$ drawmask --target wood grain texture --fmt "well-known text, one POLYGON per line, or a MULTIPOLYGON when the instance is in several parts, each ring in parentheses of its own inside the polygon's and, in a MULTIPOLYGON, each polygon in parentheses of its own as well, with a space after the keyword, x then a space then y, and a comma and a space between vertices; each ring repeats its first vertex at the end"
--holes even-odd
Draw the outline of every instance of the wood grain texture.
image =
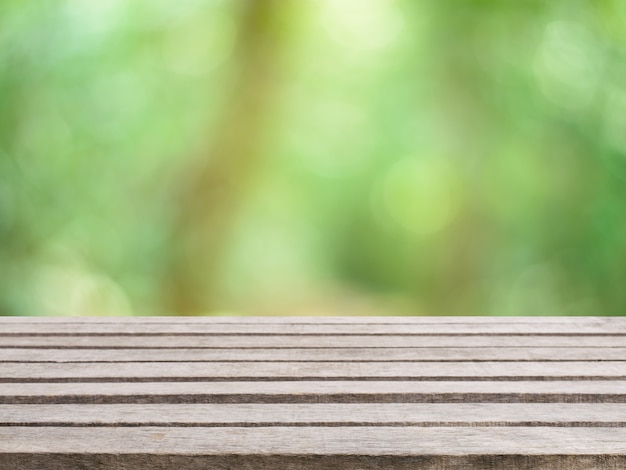
POLYGON ((81 468, 112 469, 327 469, 501 469, 626 469, 626 319, 611 317, 407 317, 310 317, 120 318, 0 317, 0 470, 81 468))
POLYGON ((485 362, 338 362, 183 362, 174 364, 166 362, 137 363, 131 362, 107 363, 0 363, 0 382, 101 381, 195 381, 250 380, 268 381, 281 380, 410 380, 424 381, 439 380, 608 380, 616 379, 626 380, 626 361, 600 362, 573 361, 569 362, 485 362))
POLYGON ((184 426, 207 427, 236 426, 246 427, 265 426, 407 426, 452 427, 538 426, 567 427, 623 427, 626 422, 626 406, 618 404, 597 403, 591 404, 564 404, 560 403, 518 404, 469 403, 455 404, 373 404, 353 403, 346 404, 186 404, 146 405, 139 407, 133 404, 107 405, 0 405, 0 426, 184 426))
POLYGON ((110 323, 78 322, 66 324, 58 323, 31 324, 27 323, 2 323, 0 332, 4 335, 27 335, 31 334, 48 335, 60 334, 85 335, 169 335, 183 334, 190 335, 378 335, 506 335, 514 334, 535 335, 626 335, 626 322, 614 320, 609 322, 589 322, 556 324, 552 323, 453 323, 446 324, 428 323, 372 323, 368 324, 354 323, 216 323, 206 322, 184 323, 174 322, 165 324, 153 323, 110 323))
POLYGON ((0 427, 0 454, 35 452, 52 454, 64 453, 135 454, 145 453, 179 455, 222 455, 226 454, 245 455, 388 455, 509 455, 514 454, 537 455, 626 455, 626 428, 593 428, 475 427, 330 427, 325 429, 293 426, 248 428, 244 427, 203 428, 167 427, 87 427, 83 428, 61 427, 0 427))
POLYGON ((95 349, 15 348, 0 348, 0 362, 174 362, 195 362, 202 361, 229 362, 246 361, 250 362, 267 361, 326 361, 330 362, 353 361, 386 362, 405 361, 626 361, 626 348, 438 348, 283 348, 249 348, 245 349, 231 348, 181 348, 170 349, 139 348, 95 349))
POLYGON ((610 403, 626 403, 626 381, 431 381, 281 381, 276 380, 259 382, 130 382, 98 383, 90 382, 42 383, 2 383, 0 387, 0 404, 99 404, 132 403, 142 404, 213 403, 445 403, 610 403))
POLYGON ((458 335, 416 336, 394 335, 367 336, 359 335, 337 336, 311 335, 269 335, 265 336, 249 335, 202 335, 198 336, 186 335, 169 336, 165 335, 139 336, 102 335, 98 336, 74 335, 0 335, 0 347, 57 348, 175 348, 283 348, 363 347, 373 349, 411 347, 466 348, 484 347, 499 348, 524 347, 564 347, 568 348, 591 347, 626 347, 626 336, 594 336, 512 335, 492 336, 486 335, 468 336, 458 335))
POLYGON ((83 316, 79 317, 57 316, 26 316, 18 317, 0 316, 0 323, 37 324, 48 323, 71 324, 152 324, 175 323, 188 324, 199 323, 222 324, 261 324, 265 323, 276 324, 408 324, 412 323, 425 324, 513 324, 517 323, 542 324, 594 324, 599 325, 614 322, 621 322, 625 320, 621 317, 583 316, 558 317, 542 316, 511 316, 503 317, 485 316, 479 317, 473 316, 350 316, 222 316, 201 317, 197 316, 138 316, 128 317, 106 316, 83 316))

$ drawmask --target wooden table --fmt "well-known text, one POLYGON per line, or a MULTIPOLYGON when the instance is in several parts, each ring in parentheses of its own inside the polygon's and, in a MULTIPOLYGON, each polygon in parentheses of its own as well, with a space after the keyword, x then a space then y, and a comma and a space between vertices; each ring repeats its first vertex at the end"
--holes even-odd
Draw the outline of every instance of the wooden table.
POLYGON ((0 318, 0 470, 89 468, 93 469, 403 469, 626 469, 626 320, 620 318, 480 317, 444 317, 166 318, 0 318))

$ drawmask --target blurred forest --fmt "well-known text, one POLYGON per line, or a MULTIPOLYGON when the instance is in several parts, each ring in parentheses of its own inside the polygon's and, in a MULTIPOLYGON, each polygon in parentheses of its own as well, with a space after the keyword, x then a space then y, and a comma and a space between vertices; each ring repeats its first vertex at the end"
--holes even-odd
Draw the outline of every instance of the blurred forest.
POLYGON ((626 2, 619 0, 438 1, 434 0, 3 0, 0 5, 0 315, 292 314, 531 315, 620 315, 626 313, 626 2))

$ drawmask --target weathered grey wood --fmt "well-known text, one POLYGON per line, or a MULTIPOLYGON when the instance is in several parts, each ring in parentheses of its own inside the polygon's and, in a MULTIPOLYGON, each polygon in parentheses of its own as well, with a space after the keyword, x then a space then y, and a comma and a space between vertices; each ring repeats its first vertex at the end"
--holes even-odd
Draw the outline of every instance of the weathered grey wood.
POLYGON ((351 379, 369 380, 378 379, 433 380, 478 380, 482 379, 517 380, 527 379, 546 380, 562 379, 577 380, 595 380, 626 379, 626 361, 602 362, 586 362, 582 361, 558 362, 416 362, 401 363, 395 362, 376 363, 356 362, 236 362, 232 363, 220 362, 188 362, 173 364, 165 362, 141 363, 124 362, 110 363, 0 363, 0 382, 31 381, 79 381, 108 380, 116 381, 193 380, 221 380, 244 379, 269 380, 288 379, 296 380, 351 379))
POLYGON ((293 426, 252 428, 248 427, 195 428, 191 427, 87 427, 83 428, 61 427, 9 427, 0 427, 0 454, 25 453, 91 453, 177 455, 256 455, 260 454, 281 455, 502 455, 510 454, 543 455, 626 455, 626 428, 526 427, 353 427, 301 427, 293 426))
POLYGON ((105 335, 117 334, 136 335, 158 334, 163 335, 182 334, 195 335, 202 334, 225 335, 241 334, 266 335, 298 335, 302 334, 329 335, 461 335, 479 334, 484 335, 518 334, 585 335, 626 335, 626 321, 615 320, 608 323, 568 323, 562 324, 548 323, 540 324, 518 323, 488 323, 415 324, 411 323, 403 324, 323 324, 288 323, 282 324, 258 323, 232 323, 228 324, 212 323, 171 323, 167 324, 149 323, 140 324, 132 323, 101 323, 79 322, 68 325, 53 323, 30 324, 26 323, 5 323, 0 326, 0 332, 4 335, 42 334, 105 335))
POLYGON ((0 335, 0 347, 20 347, 91 348, 176 348, 269 348, 296 347, 300 348, 311 347, 366 347, 372 349, 402 347, 431 347, 448 348, 471 347, 497 347, 501 348, 524 347, 565 347, 569 348, 588 347, 626 347, 626 336, 538 336, 526 335, 492 336, 487 335, 481 336, 402 336, 363 336, 285 335, 256 336, 252 335, 160 336, 90 336, 70 335, 48 336, 43 335, 7 336, 0 335))
POLYGON ((541 316, 509 316, 505 317, 483 316, 347 316, 302 316, 298 317, 280 316, 213 316, 209 317, 187 316, 159 316, 153 317, 143 316, 123 317, 115 316, 79 317, 37 316, 14 317, 0 316, 0 323, 38 324, 47 323, 72 324, 82 323, 121 324, 165 324, 170 323, 193 324, 198 323, 221 324, 328 324, 409 324, 414 323, 425 324, 513 324, 517 323, 530 324, 602 324, 625 321, 622 317, 580 316, 559 317, 541 316))
POLYGON ((207 427, 226 426, 348 426, 433 426, 444 427, 499 426, 624 427, 626 423, 626 405, 601 403, 587 404, 573 404, 551 403, 527 404, 512 403, 502 404, 485 403, 463 404, 359 404, 174 404, 159 405, 151 404, 139 406, 135 404, 111 405, 0 405, 0 426, 20 425, 59 426, 199 426, 207 427))
POLYGON ((626 403, 626 381, 434 381, 430 382, 406 381, 276 381, 261 382, 181 382, 49 383, 0 383, 0 403, 10 404, 91 403, 135 403, 139 404, 160 403, 393 403, 473 403, 479 402, 498 403, 626 403))
POLYGON ((180 347, 176 349, 124 349, 62 349, 0 348, 0 362, 150 362, 168 361, 177 362, 218 361, 368 361, 380 362, 403 361, 578 361, 626 361, 626 348, 435 348, 259 348, 237 349, 229 348, 197 349, 180 347))
POLYGON ((180 468, 319 469, 410 469, 515 468, 552 470, 605 468, 626 469, 626 319, 601 317, 552 318, 546 317, 482 318, 463 317, 267 318, 0 318, 0 469, 102 468, 123 470, 180 468))

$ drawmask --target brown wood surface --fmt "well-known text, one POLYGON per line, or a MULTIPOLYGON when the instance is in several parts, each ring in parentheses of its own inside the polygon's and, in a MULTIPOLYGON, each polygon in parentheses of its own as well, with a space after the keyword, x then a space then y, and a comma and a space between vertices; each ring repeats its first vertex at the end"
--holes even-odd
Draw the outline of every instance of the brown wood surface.
POLYGON ((112 468, 129 470, 142 468, 351 469, 473 469, 626 469, 626 319, 603 317, 362 317, 306 317, 122 318, 0 317, 0 469, 112 468))
MULTIPOLYGON (((573 336, 539 335, 500 335, 496 336, 484 335, 438 335, 434 336, 380 335, 375 336, 351 335, 229 335, 115 335, 4 335, 0 334, 0 348, 70 348, 74 349, 117 348, 239 348, 326 348, 363 347, 371 349, 388 348, 426 347, 443 348, 466 348, 489 347, 493 348, 530 347, 562 347, 569 348, 592 347, 626 347, 626 335, 579 335, 573 336)), ((68 325, 67 330, 71 330, 72 326, 68 325)))

